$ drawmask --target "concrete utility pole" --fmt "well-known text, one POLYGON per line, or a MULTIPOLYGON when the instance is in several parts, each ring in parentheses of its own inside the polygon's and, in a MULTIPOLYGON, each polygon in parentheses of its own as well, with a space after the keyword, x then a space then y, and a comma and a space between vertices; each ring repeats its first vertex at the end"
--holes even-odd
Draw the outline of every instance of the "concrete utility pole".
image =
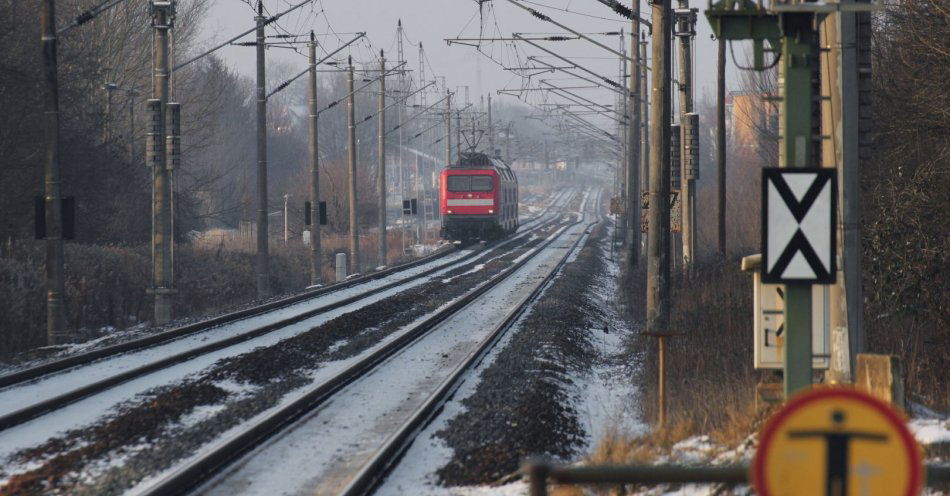
POLYGON ((350 273, 354 274, 360 272, 357 204, 357 168, 356 164, 357 158, 355 123, 355 105, 354 72, 352 57, 349 57, 347 71, 347 111, 348 141, 348 174, 349 220, 350 240, 349 238, 350 273))
POLYGON ((113 84, 106 84, 102 87, 106 93, 106 100, 102 130, 102 142, 107 145, 111 139, 111 120, 112 110, 113 92, 117 87, 113 84))
MULTIPOLYGON (((650 121, 650 93, 648 89, 647 66, 648 59, 647 55, 648 43, 645 37, 645 33, 641 33, 640 50, 640 104, 641 128, 640 147, 641 153, 640 160, 639 181, 641 192, 641 198, 637 199, 639 206, 643 192, 649 192, 650 182, 650 142, 649 137, 650 121)), ((646 233, 647 240, 641 239, 641 259, 647 251, 645 248, 650 234, 646 233)), ((642 231, 638 224, 642 221, 637 219, 638 231, 642 231)))
POLYGON ((718 199, 717 203, 718 225, 718 252, 721 257, 725 257, 726 253, 726 159, 727 155, 726 142, 725 86, 726 40, 718 38, 717 92, 717 151, 718 199))
POLYGON ((625 244, 628 248, 628 266, 633 267, 639 263, 641 243, 640 216, 640 190, 641 186, 639 169, 641 158, 641 107, 639 101, 641 93, 640 81, 641 77, 641 59, 638 43, 640 4, 640 0, 632 0, 632 8, 633 16, 630 40, 630 50, 633 61, 632 66, 632 73, 629 80, 628 110, 632 117, 628 124, 627 202, 626 209, 627 219, 625 244))
POLYGON ((45 86, 44 97, 46 152, 44 167, 44 189, 45 223, 47 311, 47 343, 52 346, 67 341, 65 317, 64 298, 65 292, 61 181, 61 173, 59 151, 59 108, 55 0, 41 0, 40 8, 41 39, 45 86))
POLYGON ((384 52, 380 50, 380 66, 381 76, 379 80, 378 113, 377 117, 378 127, 378 161, 377 177, 379 198, 378 209, 379 232, 378 253, 378 265, 387 265, 387 243, 386 192, 386 169, 385 132, 385 119, 386 63, 384 52))
POLYGON ((869 47, 859 41, 858 19, 867 13, 839 12, 826 19, 821 28, 821 46, 833 48, 821 54, 821 74, 822 94, 831 97, 822 99, 822 134, 832 138, 822 142, 823 166, 837 166, 839 185, 839 203, 841 211, 838 228, 838 248, 842 263, 838 265, 837 284, 830 287, 832 343, 832 366, 826 374, 826 379, 838 382, 851 382, 853 373, 855 356, 863 350, 863 291, 861 277, 860 194, 854 194, 860 187, 860 132, 861 106, 859 102, 863 93, 858 75, 868 72, 858 70, 860 54, 869 47))
POLYGON ((135 105, 135 97, 138 93, 134 90, 128 90, 129 102, 129 121, 127 150, 129 162, 133 164, 135 156, 135 115, 134 111, 135 105))
POLYGON ((319 175, 318 121, 317 89, 316 54, 317 45, 314 34, 311 30, 308 56, 310 69, 309 80, 309 97, 308 101, 309 111, 309 146, 311 181, 310 190, 311 245, 310 262, 311 276, 310 281, 311 285, 318 285, 322 279, 322 263, 320 214, 319 175))
POLYGON ((451 128, 452 124, 451 122, 452 116, 452 98, 453 94, 447 89, 445 127, 446 131, 445 140, 445 167, 452 165, 452 132, 451 128))
MULTIPOLYGON (((841 169, 840 182, 844 196, 841 202, 844 221, 843 230, 843 259, 851 365, 851 371, 855 370, 857 355, 866 351, 866 336, 864 328, 862 266, 862 205, 860 191, 860 172, 871 156, 871 135, 873 123, 871 92, 872 65, 871 56, 872 17, 870 12, 844 12, 839 14, 840 36, 842 45, 840 71, 842 103, 841 120, 841 169)), ((855 4, 856 0, 842 0, 846 4, 855 4)))
POLYGON ((267 188, 267 134, 266 111, 265 36, 265 20, 262 2, 258 1, 258 15, 255 19, 256 23, 257 83, 257 147, 258 163, 257 174, 258 204, 256 277, 258 298, 270 297, 269 268, 268 193, 267 188))
MULTIPOLYGON (((615 109, 619 110, 620 118, 617 122, 617 134, 619 151, 616 178, 616 183, 619 190, 619 197, 624 203, 624 214, 620 220, 624 229, 619 230, 623 236, 623 243, 631 237, 629 232, 625 229, 633 212, 628 206, 633 194, 631 187, 632 180, 629 165, 632 158, 632 149, 629 145, 629 138, 632 134, 629 100, 627 94, 617 93, 615 100, 615 109)), ((627 88, 626 80, 628 72, 625 42, 625 33, 622 27, 619 34, 619 51, 624 56, 620 57, 618 80, 623 88, 627 88)))
POLYGON ((652 50, 653 54, 652 89, 653 96, 650 108, 651 130, 651 148, 659 151, 650 157, 650 209, 647 294, 647 313, 648 327, 651 332, 666 332, 668 328, 670 307, 669 275, 670 271, 670 174, 671 160, 670 151, 671 81, 670 0, 659 0, 652 3, 653 15, 652 50))
POLYGON ((283 228, 284 234, 283 238, 285 247, 289 244, 289 210, 288 206, 289 200, 291 195, 287 194, 283 195, 284 202, 283 209, 283 228))
POLYGON ((681 204, 683 264, 684 270, 688 270, 690 263, 695 259, 695 203, 696 199, 695 182, 698 177, 698 167, 692 170, 688 165, 695 164, 690 158, 690 153, 699 151, 692 144, 692 135, 697 131, 689 116, 693 113, 693 82, 691 49, 692 39, 695 34, 695 10, 689 8, 689 0, 679 0, 679 8, 676 13, 677 21, 674 32, 679 39, 680 98, 681 188, 682 195, 681 204))
POLYGON ((495 146, 493 125, 492 114, 492 96, 490 92, 488 95, 488 106, 487 110, 488 128, 489 154, 490 157, 495 157, 496 153, 495 146))
POLYGON ((665 403, 665 341, 669 332, 670 306, 670 253, 671 245, 670 220, 671 128, 671 16, 670 0, 656 0, 652 3, 653 13, 652 49, 653 55, 652 87, 653 95, 650 109, 651 128, 651 148, 657 150, 650 159, 649 234, 647 277, 647 331, 658 338, 659 358, 658 391, 659 398, 658 425, 663 426, 666 418, 665 403))
POLYGON ((160 325, 170 322, 172 316, 172 297, 174 293, 174 283, 172 271, 172 246, 173 242, 171 200, 171 172, 167 167, 167 150, 164 142, 166 134, 166 106, 169 100, 170 59, 169 54, 169 31, 172 27, 175 2, 151 2, 154 32, 154 52, 153 99, 149 103, 151 121, 147 154, 147 165, 151 167, 153 175, 152 244, 153 275, 151 292, 154 296, 154 323, 160 325))
POLYGON ((507 164, 511 165, 511 145, 510 141, 511 127, 511 123, 510 121, 506 127, 505 136, 505 159, 507 164))
POLYGON ((462 108, 460 104, 460 108, 456 112, 456 156, 457 160, 461 161, 462 147, 462 125, 461 121, 462 117, 462 108))

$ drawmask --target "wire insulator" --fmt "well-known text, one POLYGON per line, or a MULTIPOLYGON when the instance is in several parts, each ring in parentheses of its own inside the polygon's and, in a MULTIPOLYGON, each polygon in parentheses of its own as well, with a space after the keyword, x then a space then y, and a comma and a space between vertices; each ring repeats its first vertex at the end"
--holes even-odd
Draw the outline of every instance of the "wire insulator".
POLYGON ((549 17, 542 13, 533 9, 530 9, 531 14, 535 17, 541 20, 548 21, 552 21, 549 17))
POLYGON ((89 21, 95 18, 96 15, 97 14, 89 10, 87 10, 76 17, 75 22, 77 26, 84 24, 89 21))
POLYGON ((633 14, 632 10, 628 7, 618 2, 613 2, 613 10, 618 14, 628 19, 633 19, 633 14))

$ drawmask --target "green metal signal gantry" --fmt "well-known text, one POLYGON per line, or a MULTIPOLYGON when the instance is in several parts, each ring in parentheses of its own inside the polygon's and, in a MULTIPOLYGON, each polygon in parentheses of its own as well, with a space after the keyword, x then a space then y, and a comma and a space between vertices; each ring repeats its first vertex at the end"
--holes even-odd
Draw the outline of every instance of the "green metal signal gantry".
MULTIPOLYGON (((818 120, 815 110, 820 98, 814 81, 819 62, 818 28, 828 14, 841 11, 867 11, 879 9, 877 5, 867 4, 772 0, 769 6, 750 0, 722 0, 709 4, 705 13, 716 36, 727 41, 751 40, 753 44, 753 70, 764 70, 779 66, 780 114, 780 167, 805 168, 818 166, 815 153, 822 136, 816 131, 818 120), (770 61, 766 59, 766 54, 772 54, 770 61)), ((811 285, 807 283, 786 284, 785 299, 785 369, 784 377, 786 398, 799 391, 809 388, 812 382, 811 317, 811 285)))

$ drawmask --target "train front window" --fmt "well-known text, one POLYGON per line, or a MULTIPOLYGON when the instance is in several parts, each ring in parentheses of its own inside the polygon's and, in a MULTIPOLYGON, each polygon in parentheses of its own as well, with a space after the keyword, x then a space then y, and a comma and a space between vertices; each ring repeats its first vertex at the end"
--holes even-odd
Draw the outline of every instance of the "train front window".
POLYGON ((471 191, 471 176, 454 175, 452 176, 448 176, 447 187, 448 191, 453 192, 466 192, 471 191))
POLYGON ((488 192, 492 191, 492 180, 491 176, 472 176, 471 187, 471 191, 478 192, 488 192))

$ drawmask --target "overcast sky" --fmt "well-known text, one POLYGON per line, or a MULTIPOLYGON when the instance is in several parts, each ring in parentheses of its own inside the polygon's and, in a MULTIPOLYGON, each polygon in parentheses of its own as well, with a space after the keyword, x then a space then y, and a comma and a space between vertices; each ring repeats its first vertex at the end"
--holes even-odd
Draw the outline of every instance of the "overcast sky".
MULTIPOLYGON (((305 34, 314 29, 325 50, 330 51, 352 37, 354 32, 366 31, 368 40, 344 52, 360 62, 371 62, 380 49, 384 49, 388 60, 396 60, 396 36, 397 20, 402 19, 407 43, 405 50, 409 68, 418 73, 418 44, 422 42, 432 70, 439 76, 446 76, 450 88, 468 85, 472 100, 477 101, 477 95, 500 89, 521 87, 522 81, 471 46, 446 45, 445 38, 511 36, 512 32, 561 34, 565 32, 555 26, 539 20, 505 0, 491 0, 485 3, 481 15, 476 0, 314 0, 309 4, 282 18, 278 27, 270 28, 268 34, 286 33, 305 34)), ((624 29, 629 35, 630 23, 596 0, 531 0, 529 4, 561 23, 586 33, 602 33, 624 29)), ((257 0, 216 0, 201 33, 207 45, 224 40, 253 26, 254 11, 249 4, 257 0)), ((543 42, 547 47, 598 73, 617 80, 619 70, 617 56, 586 41, 543 42)), ((696 101, 706 92, 712 97, 715 87, 716 43, 710 39, 710 25, 700 11, 696 40, 696 101)), ((518 65, 516 56, 545 55, 541 50, 522 44, 518 53, 509 43, 482 44, 482 51, 504 65, 518 65)), ((241 73, 250 76, 254 74, 254 49, 244 47, 230 47, 220 51, 228 64, 241 73)), ((304 70, 307 59, 290 50, 269 49, 268 65, 280 60, 304 70)), ((286 9, 300 0, 264 0, 265 9, 272 14, 286 9)), ((592 35, 599 41, 613 48, 619 48, 618 36, 592 35)), ((604 103, 613 101, 609 93, 589 89, 587 94, 604 103)), ((558 83, 565 75, 548 73, 536 77, 558 83)), ((650 10, 645 0, 642 7, 645 17, 650 18, 650 10)), ((691 5, 704 9, 707 3, 693 0, 691 5)), ((554 65, 563 65, 552 57, 542 59, 554 65)), ((575 80, 572 85, 587 85, 575 80)))

